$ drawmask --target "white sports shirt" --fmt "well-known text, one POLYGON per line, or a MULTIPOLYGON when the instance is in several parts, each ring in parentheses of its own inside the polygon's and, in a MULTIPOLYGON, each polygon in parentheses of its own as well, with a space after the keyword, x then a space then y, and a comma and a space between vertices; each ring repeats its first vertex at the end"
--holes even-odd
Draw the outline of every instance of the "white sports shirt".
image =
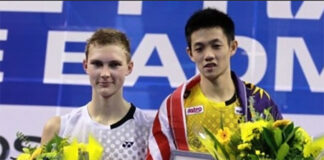
POLYGON ((112 125, 104 125, 93 121, 90 117, 87 109, 87 105, 79 108, 75 109, 70 113, 61 117, 61 125, 59 133, 59 136, 67 137, 71 140, 76 137, 79 142, 87 143, 89 134, 92 134, 102 145, 104 147, 103 160, 140 160, 145 158, 147 151, 147 143, 149 131, 153 121, 153 119, 141 110, 137 108, 132 104, 130 109, 126 115, 118 122, 112 125))

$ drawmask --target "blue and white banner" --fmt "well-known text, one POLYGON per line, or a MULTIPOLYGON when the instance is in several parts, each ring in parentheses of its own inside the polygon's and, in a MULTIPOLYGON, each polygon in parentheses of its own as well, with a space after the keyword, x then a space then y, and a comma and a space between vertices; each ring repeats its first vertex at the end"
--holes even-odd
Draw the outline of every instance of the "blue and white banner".
POLYGON ((305 128, 311 135, 316 136, 324 133, 324 128, 319 126, 312 127, 309 125, 318 124, 324 120, 324 2, 320 1, 282 1, 251 1, 247 2, 207 1, 183 2, 171 1, 167 2, 159 1, 96 1, 92 2, 82 1, 19 1, 0 2, 0 153, 5 159, 16 155, 18 151, 15 145, 15 132, 20 131, 30 135, 40 136, 42 128, 47 119, 54 115, 60 115, 76 107, 86 104, 91 99, 91 87, 87 76, 83 70, 82 63, 86 41, 96 29, 106 27, 119 29, 127 34, 131 42, 131 52, 134 63, 133 73, 126 80, 124 90, 125 98, 139 107, 151 111, 158 109, 163 99, 179 85, 197 73, 195 66, 190 60, 185 51, 186 47, 184 28, 187 19, 197 10, 208 7, 215 7, 229 14, 234 20, 236 27, 236 38, 239 43, 239 49, 231 60, 232 69, 243 79, 254 83, 268 91, 286 117, 290 118, 305 128))

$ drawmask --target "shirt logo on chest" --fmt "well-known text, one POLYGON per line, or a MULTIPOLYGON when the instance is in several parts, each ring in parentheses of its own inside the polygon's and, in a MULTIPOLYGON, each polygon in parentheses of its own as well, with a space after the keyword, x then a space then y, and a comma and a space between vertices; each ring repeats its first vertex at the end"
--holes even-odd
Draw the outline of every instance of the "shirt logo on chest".
POLYGON ((123 148, 130 148, 134 143, 135 142, 129 141, 125 141, 122 145, 123 148))
POLYGON ((195 106, 187 108, 186 109, 186 115, 190 115, 199 114, 204 112, 203 106, 201 105, 197 106, 195 106))
POLYGON ((235 114, 238 115, 243 115, 243 112, 242 107, 238 106, 236 106, 234 110, 235 114))

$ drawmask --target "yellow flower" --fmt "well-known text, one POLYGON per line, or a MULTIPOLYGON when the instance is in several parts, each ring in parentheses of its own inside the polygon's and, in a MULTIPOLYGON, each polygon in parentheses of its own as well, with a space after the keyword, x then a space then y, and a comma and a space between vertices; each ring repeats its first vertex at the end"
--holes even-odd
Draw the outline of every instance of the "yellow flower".
POLYGON ((230 128, 225 127, 224 129, 219 129, 216 136, 217 140, 222 144, 225 144, 229 142, 232 134, 229 129, 230 128))
POLYGON ((261 151, 260 153, 260 150, 255 150, 255 154, 258 155, 260 155, 261 151))
POLYGON ((305 145, 303 152, 304 157, 308 158, 309 157, 311 156, 316 157, 320 154, 323 149, 323 146, 320 146, 316 144, 310 143, 309 143, 305 145))
POLYGON ((282 119, 284 120, 277 120, 273 123, 273 127, 287 126, 288 125, 292 122, 291 121, 286 119, 282 119))
POLYGON ((102 156, 103 150, 103 148, 99 142, 97 142, 95 138, 91 135, 90 134, 88 141, 87 149, 89 154, 89 160, 100 160, 102 156))
POLYGON ((312 147, 309 143, 305 145, 304 148, 303 152, 303 156, 306 158, 310 157, 312 153, 312 147))
POLYGON ((237 150, 251 149, 252 144, 250 143, 242 143, 244 144, 239 144, 237 148, 239 149, 237 150))
POLYGON ((41 154, 42 150, 41 146, 40 148, 39 146, 32 154, 30 158, 32 160, 32 159, 36 159, 38 155, 39 156, 41 154))
POLYGON ((82 152, 88 152, 87 145, 83 143, 78 143, 78 147, 81 153, 82 152))
POLYGON ((302 143, 306 144, 312 141, 312 140, 308 133, 302 128, 298 128, 295 133, 295 138, 302 143))
POLYGON ((245 153, 240 153, 240 157, 245 157, 245 153))
POLYGON ((88 144, 82 143, 78 143, 77 139, 75 137, 72 142, 72 143, 69 142, 67 138, 63 138, 56 135, 51 141, 51 143, 49 143, 35 149, 32 147, 27 147, 23 148, 23 153, 18 156, 16 160, 35 160, 46 159, 79 160, 80 159, 85 160, 83 159, 92 160, 101 160, 102 155, 103 151, 103 148, 100 143, 98 143, 92 135, 89 135, 88 144), (46 151, 45 148, 49 148, 49 151, 46 151))
POLYGON ((29 160, 31 156, 32 155, 25 153, 20 154, 17 158, 17 160, 29 160))
POLYGON ((256 137, 257 138, 259 138, 260 135, 263 130, 263 127, 266 127, 268 124, 269 123, 263 120, 260 120, 255 122, 250 122, 242 123, 239 125, 241 132, 241 137, 244 143, 245 142, 249 142, 256 137))
POLYGON ((76 139, 74 139, 72 143, 69 145, 64 147, 63 150, 63 159, 70 160, 78 160, 78 144, 76 139))
POLYGON ((323 152, 324 146, 324 136, 321 137, 316 139, 312 142, 307 143, 304 148, 303 153, 304 157, 306 157, 306 158, 312 155, 313 157, 317 157, 321 152, 322 150, 323 152))

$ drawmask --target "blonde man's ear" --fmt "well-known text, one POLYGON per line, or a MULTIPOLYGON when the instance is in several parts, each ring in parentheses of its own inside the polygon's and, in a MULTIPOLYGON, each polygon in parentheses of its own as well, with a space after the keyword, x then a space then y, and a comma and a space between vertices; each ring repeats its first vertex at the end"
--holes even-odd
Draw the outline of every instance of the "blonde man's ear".
POLYGON ((87 64, 87 60, 85 58, 83 61, 83 68, 86 73, 89 73, 87 71, 88 65, 87 64))
POLYGON ((131 60, 128 64, 128 74, 127 75, 131 74, 133 70, 134 62, 132 61, 131 60))

